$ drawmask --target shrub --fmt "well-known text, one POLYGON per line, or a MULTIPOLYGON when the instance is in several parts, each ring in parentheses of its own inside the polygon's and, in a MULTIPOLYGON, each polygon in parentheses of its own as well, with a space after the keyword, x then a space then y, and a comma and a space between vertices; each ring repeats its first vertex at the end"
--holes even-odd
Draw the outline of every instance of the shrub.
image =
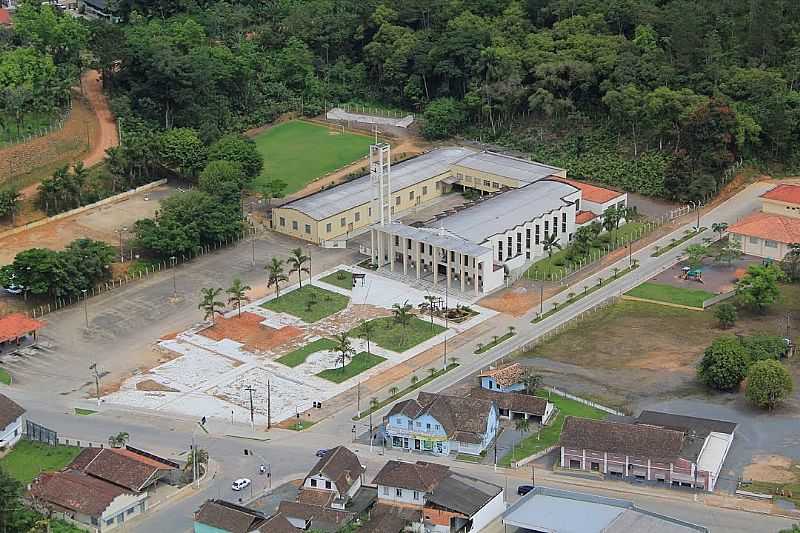
POLYGON ((721 303, 714 309, 714 317, 718 320, 720 329, 728 329, 734 325, 738 317, 737 309, 732 303, 721 303))
POLYGON ((565 261, 564 258, 560 257, 558 257, 554 259, 553 258, 552 263, 553 265, 559 267, 561 267, 565 265, 565 261))
POLYGON ((724 336, 716 338, 706 350, 698 366, 698 379, 711 388, 722 391, 729 391, 737 388, 746 375, 750 361, 743 345, 734 336, 724 336))
POLYGON ((761 333, 758 333, 742 338, 741 341, 747 352, 749 357, 753 361, 757 361, 769 359, 779 359, 785 355, 787 348, 786 342, 782 336, 761 333))
POLYGON ((752 365, 748 374, 746 393, 747 399, 758 407, 772 409, 783 400, 790 395, 793 389, 793 384, 791 376, 784 366, 780 362, 773 360, 764 360, 756 362, 752 365))

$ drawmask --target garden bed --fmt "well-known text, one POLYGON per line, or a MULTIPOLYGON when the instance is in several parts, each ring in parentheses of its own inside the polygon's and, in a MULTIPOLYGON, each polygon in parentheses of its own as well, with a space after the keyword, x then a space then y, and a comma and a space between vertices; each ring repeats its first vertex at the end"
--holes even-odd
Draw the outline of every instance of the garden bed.
POLYGON ((317 376, 332 382, 339 384, 381 363, 386 360, 386 358, 365 352, 360 352, 351 358, 349 362, 343 367, 328 369, 318 373, 317 376))
MULTIPOLYGON (((444 327, 422 320, 416 316, 411 318, 408 324, 405 328, 392 317, 383 317, 374 319, 369 322, 373 325, 373 330, 370 336, 370 341, 385 349, 397 352, 403 352, 445 331, 444 327)), ((350 331, 349 336, 364 338, 360 326, 350 331)))
POLYGON ((322 351, 328 351, 332 350, 337 346, 336 342, 326 338, 321 338, 310 343, 300 348, 286 354, 277 359, 276 361, 289 367, 295 367, 305 362, 306 360, 311 354, 322 351))
POLYGON ((353 275, 351 272, 344 270, 339 270, 320 279, 322 282, 348 290, 352 290, 353 284, 353 275))
POLYGON ((263 308, 278 312, 288 313, 299 318, 308 323, 312 323, 322 319, 346 308, 349 302, 349 297, 311 285, 306 285, 301 288, 285 293, 277 298, 268 301, 261 305, 263 308))

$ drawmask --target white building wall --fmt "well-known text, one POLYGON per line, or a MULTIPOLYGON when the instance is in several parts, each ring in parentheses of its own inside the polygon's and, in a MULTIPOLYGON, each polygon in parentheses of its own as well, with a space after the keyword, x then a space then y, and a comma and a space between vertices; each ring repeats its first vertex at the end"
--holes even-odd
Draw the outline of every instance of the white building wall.
POLYGON ((12 447, 21 439, 24 425, 23 426, 24 415, 23 414, 4 428, 0 429, 0 449, 12 447))
POLYGON ((378 484, 378 496, 379 503, 402 505, 423 506, 425 501, 425 492, 412 490, 405 488, 388 486, 378 484), (398 490, 400 493, 398 496, 398 490))
POLYGON ((506 507, 504 499, 504 492, 501 491, 472 517, 473 524, 468 533, 477 533, 481 531, 497 518, 505 511, 506 507))
POLYGON ((729 233, 732 240, 738 242, 743 253, 758 257, 776 260, 782 260, 789 251, 788 245, 781 242, 768 240, 757 237, 752 237, 733 233, 729 233))
POLYGON ((102 532, 120 528, 129 520, 132 519, 147 510, 147 493, 139 494, 124 494, 119 496, 113 500, 100 517, 101 527, 102 532))
POLYGON ((503 387, 497 384, 492 377, 487 376, 483 376, 481 379, 481 387, 485 389, 491 390, 495 392, 517 392, 522 391, 526 388, 523 383, 517 383, 507 386, 503 387))
POLYGON ((542 424, 546 424, 548 422, 554 411, 554 404, 548 402, 546 406, 545 412, 542 418, 542 424))

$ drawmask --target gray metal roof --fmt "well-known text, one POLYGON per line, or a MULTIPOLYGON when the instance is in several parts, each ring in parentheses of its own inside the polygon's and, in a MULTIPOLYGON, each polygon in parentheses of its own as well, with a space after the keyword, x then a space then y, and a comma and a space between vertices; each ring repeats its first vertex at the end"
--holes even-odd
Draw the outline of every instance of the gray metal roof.
POLYGON ((458 236, 449 234, 438 229, 434 228, 413 227, 398 223, 393 223, 382 226, 376 225, 375 227, 390 234, 412 239, 423 243, 428 244, 474 257, 479 257, 483 255, 492 253, 492 249, 487 247, 481 246, 458 236))
POLYGON ((427 497, 428 501, 435 504, 464 514, 470 517, 479 511, 503 490, 501 487, 473 477, 451 472, 449 476, 440 481, 427 497))
POLYGON ((563 171, 564 169, 494 152, 480 152, 465 157, 456 163, 461 166, 476 170, 510 178, 529 183, 534 182, 563 171))
POLYGON ((491 236, 504 232, 567 204, 562 198, 577 191, 575 187, 562 182, 542 180, 521 188, 508 191, 481 202, 462 211, 438 221, 445 230, 475 243, 481 243, 491 236))
POLYGON ((630 501, 538 486, 510 507, 503 515, 504 524, 527 529, 560 533, 625 533, 644 531, 651 533, 671 533, 708 532, 707 528, 638 508, 630 501))
MULTIPOLYGON (((335 215, 341 212, 372 201, 374 195, 369 174, 348 182, 283 205, 282 208, 295 209, 319 221, 335 215)), ((437 149, 405 161, 393 164, 391 168, 391 177, 392 193, 441 174, 447 172, 452 164, 474 152, 466 148, 458 147, 447 147, 437 149)))

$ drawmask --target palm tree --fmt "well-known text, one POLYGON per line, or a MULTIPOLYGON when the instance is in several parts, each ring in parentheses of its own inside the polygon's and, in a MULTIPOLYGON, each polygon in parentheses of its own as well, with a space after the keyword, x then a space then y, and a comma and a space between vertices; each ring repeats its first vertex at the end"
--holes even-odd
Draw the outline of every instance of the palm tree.
POLYGON ((728 224, 725 222, 715 222, 717 223, 713 223, 711 228, 713 232, 714 232, 718 234, 720 239, 722 238, 724 233, 728 228, 728 224))
POLYGON ((308 267, 304 266, 310 259, 310 257, 304 254, 301 248, 296 248, 291 251, 291 254, 288 259, 288 262, 290 266, 290 274, 296 272, 298 273, 299 288, 302 288, 302 273, 308 274, 310 271, 308 267))
POLYGON ((415 384, 419 382, 419 377, 415 375, 412 375, 410 379, 412 385, 417 385, 415 384))
POLYGON ((454 356, 452 357, 450 357, 450 363, 451 365, 455 365, 458 364, 459 360, 459 358, 454 356))
POLYGON ((394 321, 402 326, 403 332, 403 336, 402 343, 404 344, 406 340, 407 327, 410 322, 411 318, 410 310, 411 312, 412 308, 407 299, 402 305, 398 303, 393 304, 393 313, 394 321))
POLYGON ((72 182, 75 194, 77 198, 77 205, 82 206, 82 191, 88 176, 88 170, 82 161, 77 161, 72 168, 72 182))
POLYGON ((511 325, 509 325, 507 329, 508 329, 508 332, 509 336, 513 336, 515 334, 516 328, 515 326, 511 325))
POLYGON ((343 332, 334 336, 334 340, 336 344, 334 351, 338 352, 337 365, 341 360, 341 370, 343 371, 348 359, 350 359, 355 351, 353 348, 347 332, 343 332))
POLYGON ((109 435, 108 440, 109 446, 113 448, 121 448, 125 446, 129 439, 129 433, 125 432, 120 432, 115 435, 109 435))
POLYGON ((477 342, 476 348, 478 352, 482 351, 484 347, 484 344, 479 342, 478 344, 477 342))
POLYGON ((376 409, 379 404, 379 402, 378 398, 374 397, 370 399, 370 406, 372 410, 376 409))
POLYGON ((533 395, 537 389, 541 386, 543 379, 540 374, 535 374, 531 372, 527 372, 524 376, 522 382, 524 384, 526 393, 530 395, 533 395))
POLYGON ((189 449, 189 452, 187 462, 184 470, 188 472, 192 471, 195 459, 197 460, 198 470, 198 475, 202 477, 204 473, 205 466, 208 462, 208 453, 206 450, 199 448, 189 449))
POLYGON ((551 258, 554 249, 561 249, 562 247, 557 236, 555 232, 545 235, 543 241, 542 240, 543 250, 548 253, 548 257, 551 258))
POLYGON ((390 395, 391 396, 395 396, 398 392, 399 390, 397 386, 391 386, 388 391, 390 395))
POLYGON ((367 353, 371 355, 370 344, 371 337, 374 330, 374 325, 372 322, 362 319, 360 325, 360 335, 366 340, 367 344, 367 353))
POLYGON ((428 369, 430 377, 434 377, 437 372, 437 369, 435 368, 430 368, 428 369))
POLYGON ((429 309, 430 313, 431 329, 435 325, 433 320, 434 316, 435 303, 438 297, 428 294, 423 296, 425 301, 419 304, 420 310, 424 311, 429 309))
POLYGON ((243 301, 247 301, 246 291, 251 290, 251 287, 243 284, 240 278, 235 278, 232 283, 232 285, 225 291, 230 295, 227 301, 228 304, 235 303, 237 307, 237 316, 241 316, 241 305, 243 301))
POLYGON ((620 269, 617 267, 615 267, 611 270, 613 270, 613 276, 615 280, 617 276, 620 269))
POLYGON ((213 325, 215 322, 215 314, 222 314, 221 310, 224 306, 223 302, 215 300, 223 290, 220 288, 203 288, 201 291, 202 300, 197 307, 205 312, 204 319, 208 321, 209 317, 213 325))
POLYGON ((284 261, 277 258, 273 257, 270 263, 264 266, 268 273, 267 286, 268 289, 274 285, 276 290, 276 298, 279 297, 279 283, 288 281, 288 278, 284 271, 283 264, 284 266, 284 261))
POLYGON ((800 243, 793 243, 788 245, 788 251, 784 257, 781 265, 788 278, 793 281, 800 279, 800 243))

